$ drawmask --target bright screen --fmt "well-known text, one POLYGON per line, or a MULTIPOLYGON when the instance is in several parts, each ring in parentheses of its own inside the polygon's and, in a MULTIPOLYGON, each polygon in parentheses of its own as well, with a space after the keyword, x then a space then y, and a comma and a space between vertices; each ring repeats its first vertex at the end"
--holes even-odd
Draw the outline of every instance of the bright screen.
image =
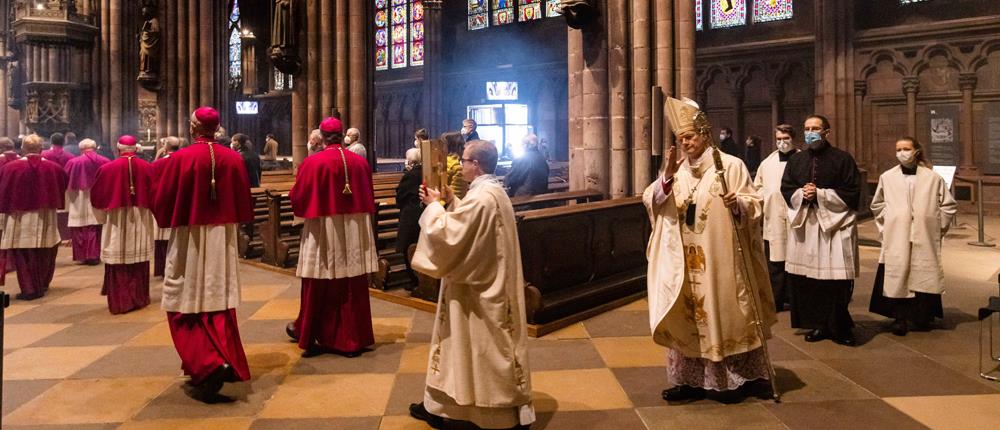
POLYGON ((242 115, 254 115, 258 114, 258 102, 254 101, 236 101, 236 108, 237 114, 242 115))

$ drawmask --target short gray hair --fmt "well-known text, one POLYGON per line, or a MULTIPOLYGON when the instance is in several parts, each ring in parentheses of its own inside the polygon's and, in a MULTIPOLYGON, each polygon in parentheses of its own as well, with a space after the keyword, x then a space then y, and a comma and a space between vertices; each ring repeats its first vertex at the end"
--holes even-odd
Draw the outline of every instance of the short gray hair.
POLYGON ((97 142, 91 139, 88 138, 81 141, 80 141, 78 145, 80 150, 84 150, 91 149, 95 150, 99 147, 98 146, 97 142))
POLYGON ((527 148, 538 148, 538 137, 535 133, 530 133, 522 139, 522 144, 527 148))
POLYGON ((407 164, 414 165, 422 162, 421 152, 419 148, 411 148, 406 151, 406 160, 407 164))
POLYGON ((124 152, 133 152, 137 154, 142 153, 143 149, 141 145, 126 145, 118 144, 117 147, 119 153, 124 152))
POLYGON ((470 158, 478 162, 481 170, 487 174, 494 174, 495 172, 498 160, 498 152, 496 147, 492 142, 484 140, 477 140, 466 143, 465 150, 470 151, 470 158))

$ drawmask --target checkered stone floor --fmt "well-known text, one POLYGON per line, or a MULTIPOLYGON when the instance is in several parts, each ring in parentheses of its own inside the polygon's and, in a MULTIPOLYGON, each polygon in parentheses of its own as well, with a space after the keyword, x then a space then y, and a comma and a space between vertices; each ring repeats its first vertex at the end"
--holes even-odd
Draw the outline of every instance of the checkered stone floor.
MULTIPOLYGON (((6 313, 2 411, 4 429, 424 429, 424 425, 407 417, 407 404, 421 399, 432 314, 373 299, 372 306, 377 343, 373 351, 355 359, 328 355, 304 359, 284 334, 284 325, 298 314, 298 284, 296 279, 247 265, 243 265, 244 303, 237 311, 253 377, 249 383, 228 385, 224 392, 238 400, 230 404, 203 405, 183 395, 179 360, 172 347, 163 312, 158 309, 159 286, 153 287, 153 306, 130 314, 111 316, 99 291, 104 267, 80 267, 69 261, 70 249, 61 247, 57 273, 49 294, 36 302, 15 301, 6 313)), ((994 283, 1000 251, 965 248, 969 232, 958 231, 948 239, 945 251, 950 292, 945 297, 946 316, 942 329, 900 338, 884 332, 882 319, 866 312, 877 249, 862 248, 864 274, 857 284, 852 312, 858 323, 859 347, 847 348, 828 342, 808 344, 789 326, 787 313, 781 313, 770 348, 784 396, 782 404, 752 400, 734 406, 706 400, 684 405, 668 405, 659 397, 666 384, 664 350, 650 341, 645 299, 529 342, 537 420, 534 429, 787 429, 861 428, 880 429, 956 428, 995 428, 1000 419, 1000 386, 976 378, 978 324, 973 314, 996 289, 994 283)), ((16 279, 9 275, 5 291, 16 293, 16 279)))

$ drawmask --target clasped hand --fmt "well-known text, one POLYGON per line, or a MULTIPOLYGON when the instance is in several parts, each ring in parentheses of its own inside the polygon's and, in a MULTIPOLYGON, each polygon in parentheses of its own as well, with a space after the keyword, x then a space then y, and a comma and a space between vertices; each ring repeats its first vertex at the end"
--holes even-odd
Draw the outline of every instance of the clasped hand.
POLYGON ((451 189, 448 187, 443 188, 444 192, 435 188, 429 188, 423 185, 419 186, 419 196, 422 202, 427 205, 437 201, 441 201, 443 195, 445 204, 449 204, 452 202, 454 195, 451 189))
POLYGON ((814 201, 816 197, 816 191, 817 189, 815 183, 806 183, 802 188, 803 194, 803 198, 808 201, 814 201))

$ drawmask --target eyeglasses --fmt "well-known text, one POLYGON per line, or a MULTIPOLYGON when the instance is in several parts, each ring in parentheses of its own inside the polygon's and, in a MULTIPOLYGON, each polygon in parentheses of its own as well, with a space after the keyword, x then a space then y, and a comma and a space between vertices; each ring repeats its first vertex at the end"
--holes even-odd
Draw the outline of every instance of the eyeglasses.
POLYGON ((460 164, 463 164, 467 162, 471 163, 475 163, 479 161, 474 159, 460 158, 460 164))
POLYGON ((792 139, 790 138, 778 138, 774 140, 777 142, 785 142, 787 143, 792 141, 792 139))

